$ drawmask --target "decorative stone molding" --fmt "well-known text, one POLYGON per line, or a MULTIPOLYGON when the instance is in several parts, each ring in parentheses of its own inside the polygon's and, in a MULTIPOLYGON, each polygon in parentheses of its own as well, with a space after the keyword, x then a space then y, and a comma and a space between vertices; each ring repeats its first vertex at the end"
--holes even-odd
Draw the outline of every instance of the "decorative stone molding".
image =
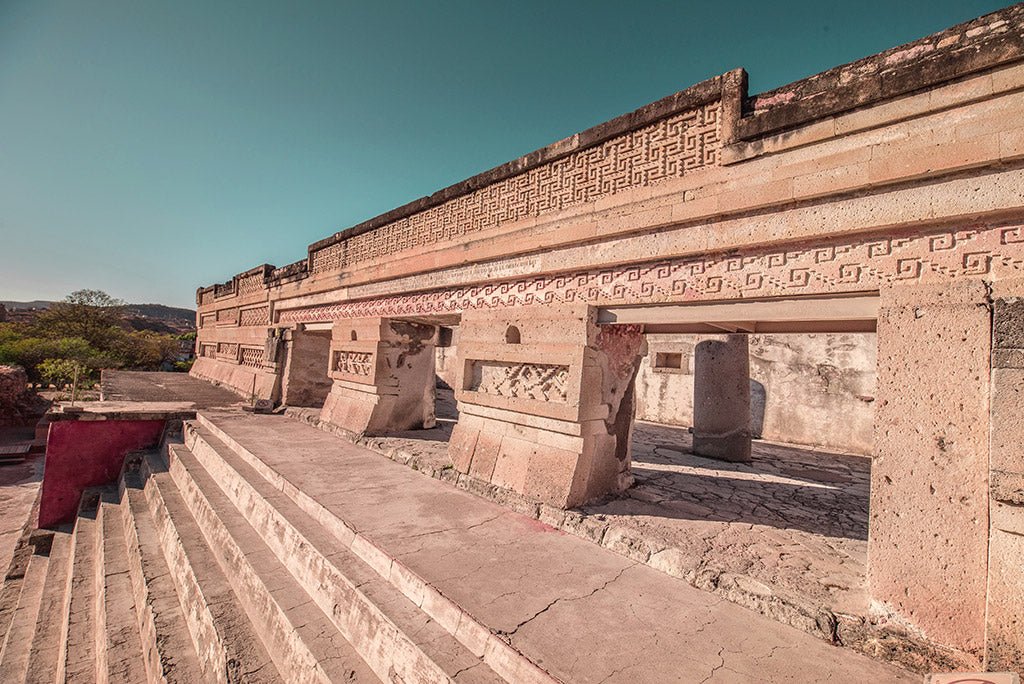
POLYGON ((262 368, 264 364, 264 348, 260 347, 241 347, 239 360, 241 365, 256 368, 262 368))
POLYGON ((269 325, 270 321, 270 312, 269 305, 245 309, 240 310, 238 325, 242 327, 263 326, 269 325))
POLYGON ((333 356, 331 366, 331 372, 340 376, 351 375, 362 377, 368 377, 372 374, 374 367, 374 354, 369 352, 362 352, 338 350, 333 352, 333 356))
POLYGON ((231 361, 237 363, 238 361, 239 349, 239 345, 236 343, 221 342, 217 344, 217 356, 219 359, 231 361))
POLYGON ((235 308, 229 308, 227 309, 221 309, 216 312, 216 324, 219 326, 238 326, 239 309, 235 308))
POLYGON ((325 246, 311 252, 312 273, 316 274, 332 272, 370 260, 420 246, 450 241, 464 235, 588 202, 632 188, 652 185, 670 178, 676 178, 716 164, 721 142, 721 103, 716 101, 675 115, 506 179, 364 233, 325 246))
POLYGON ((962 227, 896 236, 865 235, 846 239, 795 244, 766 250, 752 250, 741 255, 730 253, 711 253, 697 257, 618 266, 575 273, 551 275, 299 309, 282 310, 279 323, 317 322, 369 316, 414 316, 458 313, 478 309, 498 309, 544 303, 552 305, 579 303, 602 305, 682 302, 810 295, 879 290, 890 285, 948 283, 965 278, 1001 279, 1024 276, 1024 225, 962 227))

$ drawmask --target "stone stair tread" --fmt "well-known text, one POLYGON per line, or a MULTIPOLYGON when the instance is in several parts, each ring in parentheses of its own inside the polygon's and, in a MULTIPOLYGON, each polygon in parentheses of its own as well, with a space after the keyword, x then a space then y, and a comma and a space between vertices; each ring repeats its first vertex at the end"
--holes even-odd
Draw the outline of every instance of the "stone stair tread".
POLYGON ((107 643, 107 667, 110 680, 120 682, 144 682, 148 680, 143 658, 142 640, 139 630, 134 595, 129 574, 126 542, 121 509, 116 494, 106 494, 100 502, 103 543, 104 603, 107 643))
POLYGON ((98 625, 96 611, 96 585, 95 576, 97 559, 95 554, 98 532, 96 515, 98 501, 93 501, 91 505, 81 507, 75 525, 75 543, 72 552, 72 572, 71 595, 69 605, 65 680, 67 684, 85 684, 95 681, 97 668, 95 642, 98 625))
POLYGON ((55 531, 52 536, 47 573, 40 604, 30 656, 26 681, 31 683, 53 681, 63 656, 62 647, 66 623, 68 582, 72 562, 73 540, 72 534, 64 531, 55 531))
POLYGON ((183 445, 170 445, 174 457, 180 459, 192 478, 232 537, 282 610, 296 633, 319 663, 331 681, 374 681, 378 678, 336 627, 329 617, 319 608, 267 545, 263 539, 224 493, 213 478, 183 445))
POLYGON ((225 649, 229 667, 229 681, 260 682, 284 682, 238 599, 213 552, 207 545, 199 526, 163 464, 151 455, 147 455, 147 461, 154 472, 149 475, 150 485, 155 487, 179 538, 188 564, 195 577, 225 649))
POLYGON ((40 609, 49 561, 48 555, 37 552, 32 554, 25 572, 21 591, 16 609, 5 639, 0 657, 0 682, 23 682, 26 676, 34 633, 40 609))
POLYGON ((204 676, 166 560, 162 552, 154 521, 137 474, 128 472, 125 477, 125 494, 138 541, 139 560, 153 622, 157 664, 167 681, 187 683, 201 681, 204 676))
POLYGON ((207 429, 191 423, 190 429, 196 430, 229 466, 286 519, 290 525, 333 564, 345 577, 351 581, 429 657, 451 676, 467 677, 482 682, 500 682, 504 681, 442 626, 432 619, 396 587, 343 545, 335 536, 303 510, 285 494, 266 481, 255 469, 207 429))

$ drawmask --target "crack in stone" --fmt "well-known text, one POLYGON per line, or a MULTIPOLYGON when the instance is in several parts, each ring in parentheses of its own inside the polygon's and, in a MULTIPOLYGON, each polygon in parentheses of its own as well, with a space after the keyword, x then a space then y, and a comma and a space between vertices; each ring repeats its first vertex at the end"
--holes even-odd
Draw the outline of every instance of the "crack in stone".
POLYGON ((459 677, 458 676, 468 671, 479 667, 485 663, 477 662, 462 668, 458 670, 450 676, 450 679, 455 680, 459 677))
POLYGON ((529 618, 519 623, 515 628, 510 631, 497 631, 498 634, 509 639, 512 637, 524 626, 549 610, 557 604, 564 601, 567 602, 580 600, 588 598, 605 589, 611 584, 616 581, 629 569, 640 564, 634 561, 620 570, 615 576, 585 595, 572 597, 559 597, 550 602, 547 606, 542 609, 529 618))
POLYGON ((718 665, 714 666, 710 673, 702 680, 701 680, 700 684, 704 684, 712 679, 717 672, 719 670, 725 667, 725 660, 722 654, 725 650, 724 646, 718 650, 717 656, 721 662, 718 665))
POLYGON ((504 510, 480 522, 464 527, 460 525, 426 532, 403 536, 395 538, 395 540, 410 540, 460 530, 470 530, 493 521, 505 515, 504 510))

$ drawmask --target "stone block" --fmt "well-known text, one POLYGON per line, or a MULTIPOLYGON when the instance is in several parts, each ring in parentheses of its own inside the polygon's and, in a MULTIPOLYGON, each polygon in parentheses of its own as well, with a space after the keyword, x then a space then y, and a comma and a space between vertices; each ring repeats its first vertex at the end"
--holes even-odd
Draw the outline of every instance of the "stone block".
POLYGON ((324 404, 320 420, 339 426, 356 434, 377 435, 390 432, 433 427, 436 421, 434 414, 435 363, 434 344, 436 327, 389 319, 371 318, 338 322, 332 330, 330 375, 334 380, 334 385, 324 404))
POLYGON ((983 652, 988 532, 989 400, 990 320, 984 283, 964 281, 933 286, 902 286, 883 291, 878 323, 878 387, 875 428, 876 452, 872 468, 869 540, 869 584, 872 598, 927 634, 929 638, 973 654, 983 652))
POLYGON ((469 472, 471 468, 480 433, 479 431, 464 427, 461 422, 455 425, 449 441, 448 453, 454 468, 460 472, 469 472))
POLYGON ((518 493, 523 493, 530 463, 537 447, 532 443, 515 437, 505 436, 502 440, 491 478, 492 483, 518 493))
POLYGON ((578 465, 580 453, 547 447, 539 447, 532 450, 522 492, 525 496, 533 500, 562 507, 571 507, 583 503, 585 496, 582 485, 587 476, 578 465))
POLYGON ((1024 536, 994 530, 990 541, 989 556, 989 586, 987 619, 986 662, 988 668, 996 671, 1005 670, 1024 673, 1024 573, 1021 568, 1024 557, 1024 536))
POLYGON ((993 347, 997 349, 1024 349, 1024 297, 1020 298, 1008 298, 996 299, 993 303, 993 347))
POLYGON ((1024 473, 1024 368, 992 368, 991 408, 991 468, 996 471, 1015 473, 1024 473))
POLYGON ((594 308, 553 306, 466 313, 460 330, 457 394, 461 414, 479 434, 467 459, 468 438, 459 433, 450 446, 456 468, 528 499, 561 507, 572 506, 619 489, 629 480, 621 475, 629 466, 629 433, 633 417, 632 386, 645 338, 637 326, 597 326, 594 308))
POLYGON ((485 431, 480 433, 479 437, 476 443, 472 462, 468 471, 471 476, 487 481, 491 481, 500 450, 502 440, 501 436, 485 431))

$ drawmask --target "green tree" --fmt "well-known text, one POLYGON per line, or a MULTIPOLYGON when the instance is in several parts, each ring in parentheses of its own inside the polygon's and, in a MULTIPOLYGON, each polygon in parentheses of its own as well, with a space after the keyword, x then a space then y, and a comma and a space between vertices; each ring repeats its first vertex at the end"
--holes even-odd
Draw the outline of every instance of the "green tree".
POLYGON ((125 367, 133 369, 158 369, 165 363, 172 363, 176 360, 178 353, 178 342, 171 336, 150 331, 123 332, 112 341, 110 351, 125 367))
POLYGON ((53 338, 81 338, 97 349, 106 349, 117 336, 123 325, 122 301, 111 297, 106 293, 99 290, 78 290, 67 296, 63 302, 57 303, 37 317, 35 327, 39 336, 53 338))
POLYGON ((37 367, 46 359, 71 359, 93 368, 110 367, 116 365, 116 361, 93 347, 84 339, 74 338, 50 339, 39 337, 0 335, 0 362, 18 365, 25 369, 30 382, 37 385, 44 380, 37 367))

